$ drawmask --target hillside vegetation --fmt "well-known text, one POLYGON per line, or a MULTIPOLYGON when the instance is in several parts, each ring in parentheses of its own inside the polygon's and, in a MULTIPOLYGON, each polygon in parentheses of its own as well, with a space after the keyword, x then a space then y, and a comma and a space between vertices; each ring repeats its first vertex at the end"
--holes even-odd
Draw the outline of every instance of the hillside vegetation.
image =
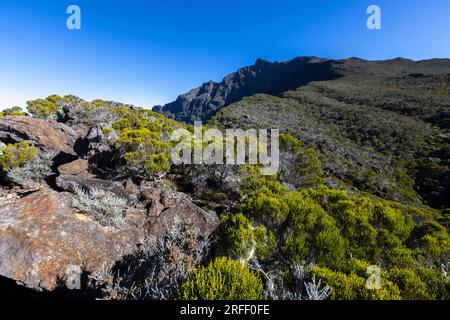
POLYGON ((446 60, 435 60, 420 62, 399 59, 385 62, 369 62, 356 59, 335 62, 335 70, 342 76, 334 80, 316 81, 276 96, 260 94, 245 98, 220 110, 210 121, 211 125, 240 128, 277 128, 298 138, 307 146, 314 148, 317 152, 329 184, 354 187, 388 199, 416 205, 425 204, 438 209, 449 208, 449 164, 450 139, 448 121, 450 110, 450 62, 446 60))

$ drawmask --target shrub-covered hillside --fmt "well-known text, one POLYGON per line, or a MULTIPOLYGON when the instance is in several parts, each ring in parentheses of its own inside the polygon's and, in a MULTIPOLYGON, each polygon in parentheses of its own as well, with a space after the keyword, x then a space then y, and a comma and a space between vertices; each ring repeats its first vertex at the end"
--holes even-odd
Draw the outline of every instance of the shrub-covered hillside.
POLYGON ((402 59, 380 62, 371 62, 355 59, 334 62, 335 71, 341 76, 333 80, 316 81, 276 96, 260 94, 246 98, 222 109, 211 119, 210 124, 226 127, 253 128, 277 128, 298 138, 307 146, 315 149, 323 167, 327 184, 353 187, 388 199, 416 205, 425 204, 438 209, 449 208, 450 178, 449 155, 450 135, 447 118, 450 113, 450 63, 446 60, 435 60, 416 62, 402 59))

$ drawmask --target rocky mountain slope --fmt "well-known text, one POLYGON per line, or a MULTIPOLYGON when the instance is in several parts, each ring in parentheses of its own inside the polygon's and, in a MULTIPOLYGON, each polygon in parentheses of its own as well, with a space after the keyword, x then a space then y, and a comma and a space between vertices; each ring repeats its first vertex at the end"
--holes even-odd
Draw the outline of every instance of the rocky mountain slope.
MULTIPOLYGON (((444 92, 438 90, 445 90, 445 84, 448 80, 449 60, 441 59, 414 62, 410 60, 399 58, 386 61, 367 61, 355 58, 342 60, 333 60, 314 57, 299 57, 285 62, 271 62, 259 59, 251 66, 241 68, 225 77, 220 83, 209 81, 183 95, 179 96, 175 101, 162 106, 155 106, 154 110, 179 121, 190 122, 197 120, 207 120, 223 107, 240 100, 245 97, 260 93, 277 96, 287 91, 296 89, 313 81, 324 82, 341 78, 354 80, 357 85, 357 80, 369 80, 374 77, 381 81, 395 77, 399 85, 404 81, 406 85, 415 79, 426 78, 433 83, 440 82, 444 87, 436 88, 438 94, 444 92)), ((372 83, 375 87, 370 91, 365 92, 367 99, 383 99, 383 97, 376 94, 376 84, 372 83)))
POLYGON ((258 60, 255 65, 243 68, 229 75, 220 83, 208 83, 179 97, 176 101, 156 110, 181 121, 190 122, 195 119, 208 120, 211 125, 238 128, 275 128, 293 134, 309 147, 316 149, 330 183, 349 184, 359 189, 390 199, 406 203, 419 204, 424 203, 436 208, 445 208, 449 206, 450 174, 449 164, 450 60, 438 59, 417 62, 401 58, 385 61, 367 61, 355 58, 343 60, 332 60, 304 57, 280 63, 258 60))
POLYGON ((288 90, 294 89, 311 81, 331 79, 337 77, 333 70, 331 61, 312 57, 301 57, 286 62, 278 63, 274 63, 260 59, 252 66, 240 68, 239 70, 226 76, 219 84, 212 81, 207 82, 185 94, 178 97, 176 101, 162 106, 155 107, 154 110, 179 121, 188 122, 192 122, 195 120, 207 120, 218 110, 227 105, 240 100, 244 97, 259 93, 264 93, 277 95, 288 90))

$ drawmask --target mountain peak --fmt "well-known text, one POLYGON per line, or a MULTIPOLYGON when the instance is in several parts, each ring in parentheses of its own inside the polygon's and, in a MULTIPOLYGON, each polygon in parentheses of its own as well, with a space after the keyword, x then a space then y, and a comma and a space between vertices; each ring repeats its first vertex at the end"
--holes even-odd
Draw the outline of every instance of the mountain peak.
POLYGON ((257 60, 255 62, 255 66, 265 65, 269 65, 273 64, 273 63, 267 60, 261 58, 257 58, 257 60))

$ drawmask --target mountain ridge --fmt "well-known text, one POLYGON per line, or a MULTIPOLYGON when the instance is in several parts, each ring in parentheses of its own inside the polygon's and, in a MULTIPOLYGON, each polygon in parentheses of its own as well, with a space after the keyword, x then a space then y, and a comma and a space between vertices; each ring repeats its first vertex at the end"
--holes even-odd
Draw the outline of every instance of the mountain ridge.
POLYGON ((386 60, 376 60, 372 61, 354 57, 343 59, 330 59, 313 56, 300 56, 287 61, 273 62, 261 58, 257 59, 253 65, 242 67, 224 77, 221 82, 208 81, 180 96, 174 101, 161 106, 154 106, 154 110, 178 121, 190 123, 196 120, 207 121, 219 110, 224 107, 240 100, 245 97, 260 93, 278 96, 284 92, 295 89, 314 81, 328 81, 347 76, 357 75, 358 73, 383 75, 394 74, 410 69, 412 74, 422 72, 434 74, 433 69, 450 68, 450 59, 444 59, 440 58, 416 61, 400 57, 386 60))

